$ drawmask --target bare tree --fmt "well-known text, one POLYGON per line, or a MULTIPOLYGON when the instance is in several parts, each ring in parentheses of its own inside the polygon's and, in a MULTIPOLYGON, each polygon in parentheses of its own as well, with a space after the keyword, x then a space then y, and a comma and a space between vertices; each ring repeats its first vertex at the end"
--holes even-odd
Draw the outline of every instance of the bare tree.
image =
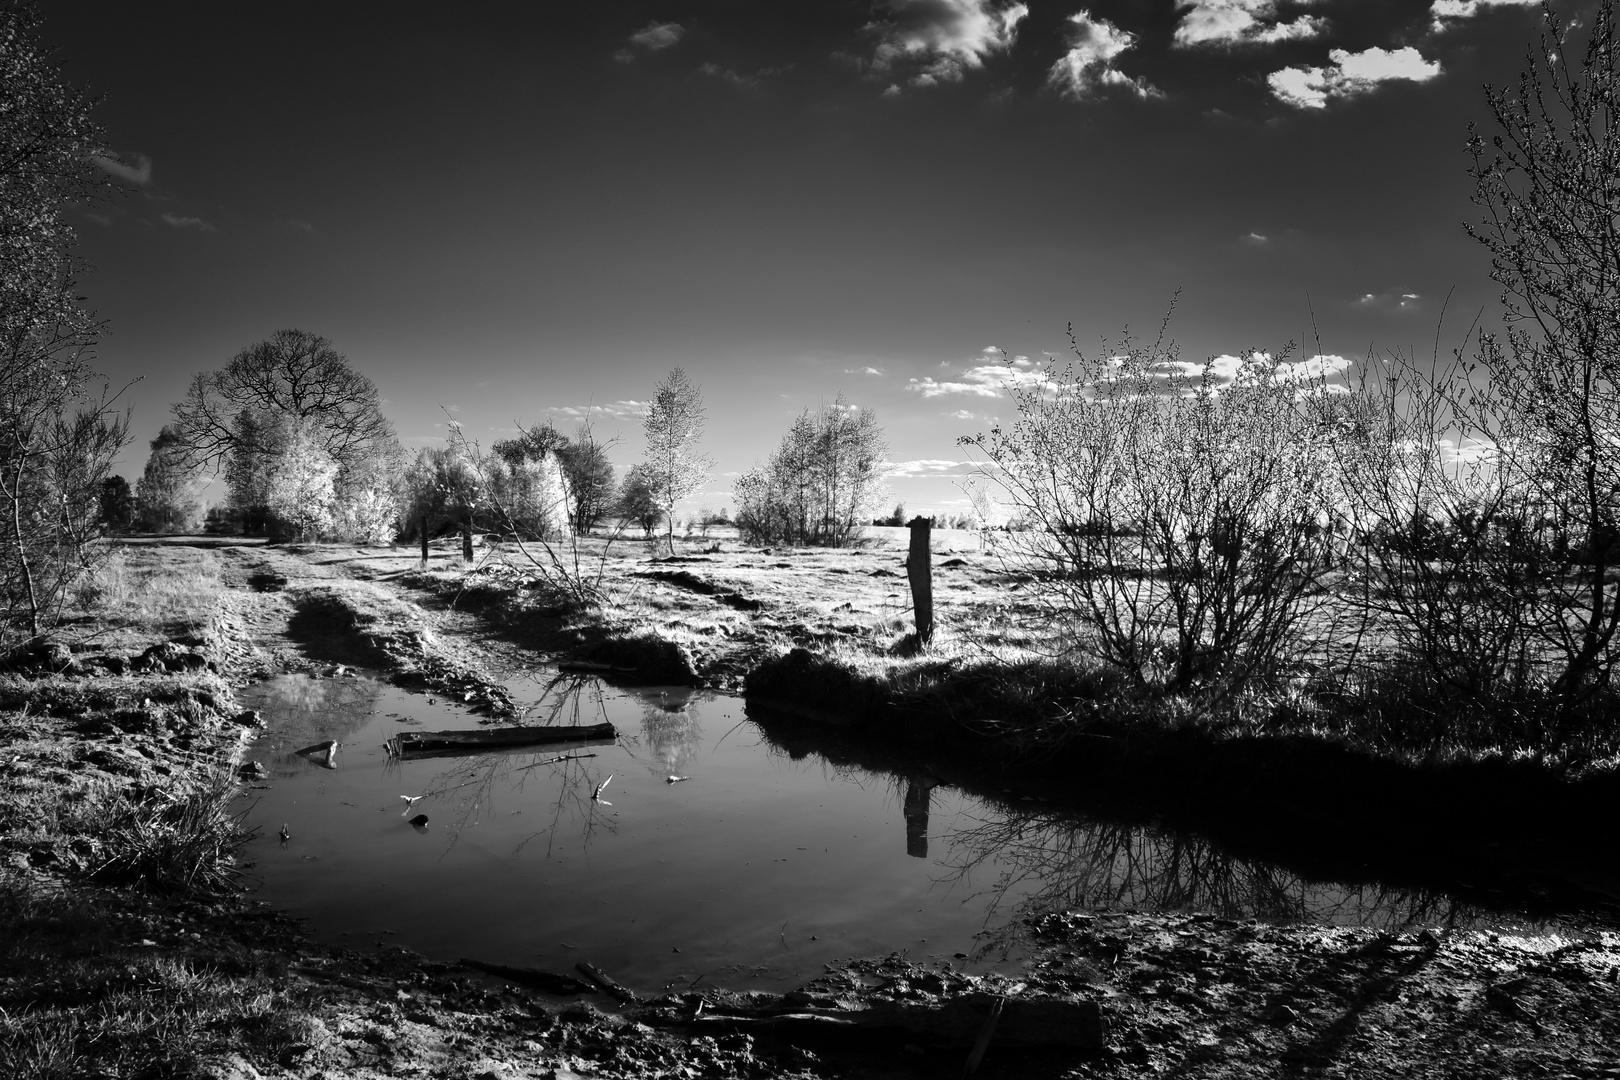
POLYGON ((1602 0, 1590 25, 1584 56, 1571 58, 1567 28, 1545 7, 1544 27, 1515 88, 1486 91, 1497 131, 1489 140, 1471 131, 1475 199, 1485 217, 1468 231, 1491 251, 1494 279, 1502 285, 1506 337, 1482 335, 1480 360, 1489 373, 1488 386, 1458 391, 1459 408, 1482 434, 1510 488, 1560 535, 1558 569, 1535 584, 1533 622, 1539 644, 1557 658, 1548 686, 1553 697, 1573 704, 1607 684, 1619 654, 1620 588, 1614 577, 1620 561, 1620 108, 1620 42, 1612 0, 1602 0))
POLYGON ((127 420, 112 413, 107 395, 92 395, 88 351, 98 338, 99 324, 81 304, 75 279, 80 265, 72 253, 75 236, 62 211, 67 203, 99 198, 110 191, 109 181, 92 162, 105 144, 82 95, 63 80, 38 40, 38 17, 31 4, 0 1, 0 518, 0 578, 6 609, 0 635, 10 645, 10 629, 21 624, 28 639, 37 639, 49 626, 69 583, 84 570, 88 522, 83 514, 95 493, 69 490, 79 482, 98 487, 127 433, 127 420))
POLYGON ((355 516, 349 504, 363 500, 370 508, 392 500, 404 457, 389 421, 381 414, 379 390, 323 338, 300 330, 283 330, 237 354, 222 370, 195 374, 184 399, 173 406, 176 427, 192 464, 217 472, 223 469, 231 483, 232 499, 249 521, 263 512, 264 482, 292 424, 314 438, 320 450, 337 463, 334 509, 343 521, 355 516))
POLYGON ((672 545, 676 503, 707 483, 714 461, 696 449, 705 428, 705 414, 700 390, 680 367, 675 367, 658 385, 644 423, 645 446, 644 469, 654 499, 664 515, 667 525, 667 539, 672 545))

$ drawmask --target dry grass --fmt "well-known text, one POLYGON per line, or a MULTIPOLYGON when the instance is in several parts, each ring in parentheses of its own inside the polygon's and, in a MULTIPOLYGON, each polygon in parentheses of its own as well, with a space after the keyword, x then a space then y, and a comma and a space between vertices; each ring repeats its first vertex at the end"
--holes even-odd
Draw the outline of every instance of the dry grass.
POLYGON ((133 908, 105 892, 66 893, 25 886, 0 874, 0 993, 0 1074, 12 1080, 63 1080, 88 1076, 147 1077, 196 1075, 203 1059, 239 1050, 270 1057, 299 1040, 302 1014, 278 986, 285 962, 236 949, 155 945, 153 940, 174 938, 179 930, 165 913, 133 908))
POLYGON ((93 635, 109 648, 157 640, 199 636, 205 632, 217 612, 221 594, 225 587, 217 554, 207 549, 170 544, 144 544, 121 543, 104 564, 78 585, 66 637, 74 638, 93 635))

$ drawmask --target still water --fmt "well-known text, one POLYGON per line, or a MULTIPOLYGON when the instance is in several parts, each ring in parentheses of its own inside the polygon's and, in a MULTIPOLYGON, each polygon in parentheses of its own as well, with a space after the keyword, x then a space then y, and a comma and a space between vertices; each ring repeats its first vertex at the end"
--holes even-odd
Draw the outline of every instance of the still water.
POLYGON ((1233 857, 1196 835, 1079 820, 1032 805, 1000 806, 936 783, 924 773, 882 773, 831 764, 815 754, 790 757, 744 716, 741 699, 676 690, 620 690, 587 677, 553 676, 509 684, 531 723, 616 725, 617 741, 572 749, 548 747, 403 761, 389 757, 382 744, 400 731, 479 728, 479 719, 452 703, 363 678, 279 677, 242 695, 270 724, 248 753, 269 772, 245 794, 258 835, 245 852, 261 899, 306 920, 314 936, 357 946, 400 945, 442 961, 464 957, 565 972, 586 959, 640 991, 691 984, 777 989, 799 984, 837 958, 905 951, 915 959, 953 958, 981 968, 1018 960, 1020 917, 1048 910, 1108 906, 1381 925, 1475 921, 1476 913, 1444 894, 1308 881, 1272 865, 1233 857), (297 752, 326 739, 340 743, 331 756, 297 752))

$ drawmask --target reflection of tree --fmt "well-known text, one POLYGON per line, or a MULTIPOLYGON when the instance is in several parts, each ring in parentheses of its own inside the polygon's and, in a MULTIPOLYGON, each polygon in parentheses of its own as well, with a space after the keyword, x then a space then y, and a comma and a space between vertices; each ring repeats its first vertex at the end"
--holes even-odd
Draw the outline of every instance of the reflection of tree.
POLYGON ((698 755, 702 741, 702 721, 697 705, 702 698, 693 691, 685 688, 651 691, 641 695, 642 723, 642 739, 653 760, 649 767, 656 775, 665 776, 687 772, 698 755))
POLYGON ((383 684, 369 678, 342 678, 320 679, 302 675, 281 675, 245 689, 241 695, 244 703, 263 712, 270 727, 296 748, 328 739, 342 743, 350 740, 373 717, 378 697, 386 690, 383 684))
POLYGON ((980 941, 981 953, 1009 944, 1023 918, 1055 911, 1100 907, 1203 911, 1234 918, 1376 926, 1445 925, 1472 922, 1480 913, 1437 890, 1311 882, 1274 864, 1234 856, 1202 836, 1133 825, 1082 822, 1059 814, 1007 812, 946 836, 955 880, 966 881, 975 871, 995 868, 995 880, 988 888, 987 926, 1003 916, 1002 925, 980 941))
MULTIPOLYGON (((598 827, 614 832, 615 824, 589 796, 607 774, 592 763, 595 756, 589 748, 569 750, 549 746, 534 751, 483 753, 444 758, 423 793, 447 816, 448 854, 465 830, 489 819, 501 797, 521 801, 534 791, 547 792, 554 786, 555 794, 546 796, 551 812, 550 823, 522 838, 513 850, 514 856, 543 835, 549 857, 559 829, 566 824, 578 824, 586 848, 598 827)), ((539 720, 538 726, 586 726, 607 720, 601 681, 590 675, 559 673, 546 680, 539 702, 525 710, 539 720)))

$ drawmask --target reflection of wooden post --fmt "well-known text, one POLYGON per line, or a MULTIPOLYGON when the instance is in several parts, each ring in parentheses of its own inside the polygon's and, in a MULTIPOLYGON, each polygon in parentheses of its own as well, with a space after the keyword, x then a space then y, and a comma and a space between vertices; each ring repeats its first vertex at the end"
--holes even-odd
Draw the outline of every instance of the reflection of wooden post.
POLYGON ((927 859, 928 855, 928 831, 931 793, 935 785, 931 779, 909 776, 903 797, 903 815, 905 822, 907 856, 927 859))
POLYGON ((906 566, 913 602, 918 643, 923 646, 930 641, 933 627, 931 581, 930 542, 931 520, 920 516, 909 522, 910 544, 906 566))

